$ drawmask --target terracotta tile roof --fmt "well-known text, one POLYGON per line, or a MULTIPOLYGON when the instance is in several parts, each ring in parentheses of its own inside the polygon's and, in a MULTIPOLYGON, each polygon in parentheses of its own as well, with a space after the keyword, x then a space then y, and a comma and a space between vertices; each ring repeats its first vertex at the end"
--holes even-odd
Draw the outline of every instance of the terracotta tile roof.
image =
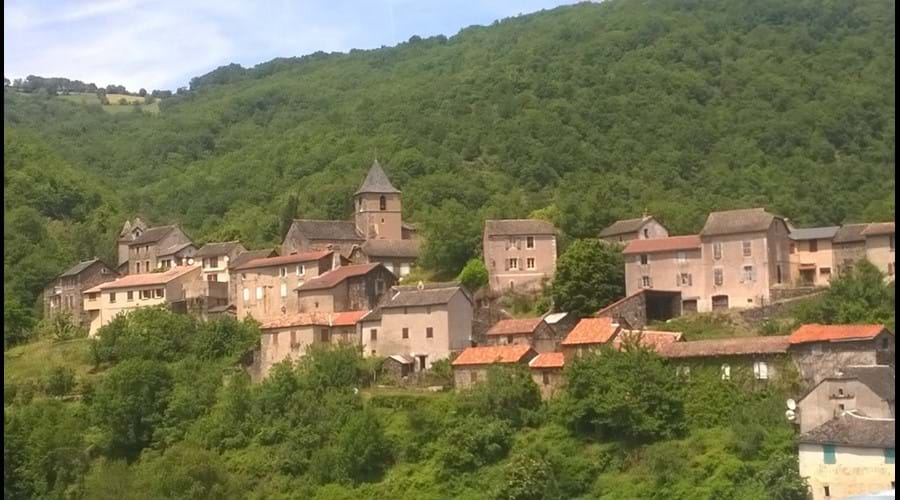
POLYGON ((869 224, 867 228, 862 231, 862 234, 865 236, 886 235, 895 234, 895 226, 894 222, 888 222, 886 223, 875 223, 869 224))
POLYGON ((660 345, 657 351, 660 355, 667 358, 686 358, 728 356, 762 354, 781 354, 786 353, 789 345, 788 336, 766 336, 762 337, 744 337, 676 342, 660 345))
POLYGON ((418 257, 419 251, 419 240, 390 240, 377 239, 373 240, 368 240, 362 244, 361 249, 364 254, 371 257, 393 257, 414 259, 418 257))
POLYGON ((701 248, 701 243, 699 235, 686 235, 663 238, 630 240, 623 251, 624 254, 636 254, 697 249, 701 248))
POLYGON ((235 241, 207 243, 197 251, 194 255, 195 258, 199 258, 217 256, 224 256, 229 254, 235 249, 239 248, 244 249, 240 242, 235 240, 235 241))
POLYGON ((299 263, 316 261, 332 254, 332 251, 316 251, 272 257, 251 260, 235 267, 234 270, 243 270, 276 266, 299 263))
POLYGON ((842 243, 863 242, 865 238, 863 233, 869 225, 867 224, 848 224, 840 227, 833 237, 833 243, 842 243))
POLYGON ((304 291, 327 289, 332 288, 348 278, 359 276, 363 276, 369 273, 379 266, 384 267, 379 263, 366 264, 343 266, 331 270, 297 287, 296 290, 303 292, 304 291))
POLYGON ((872 339, 883 331, 886 331, 884 325, 876 324, 838 325, 806 324, 800 327, 790 335, 790 342, 792 345, 812 342, 819 342, 872 339))
POLYGON ((753 208, 749 209, 743 209, 714 212, 710 213, 700 235, 705 236, 725 235, 730 234, 767 231, 775 219, 784 220, 770 213, 766 212, 764 208, 753 208))
POLYGON ((500 320, 487 331, 486 335, 500 335, 523 334, 532 334, 544 320, 539 317, 537 318, 511 319, 500 320))
POLYGON ((274 249, 263 249, 261 250, 251 250, 242 252, 235 257, 229 262, 229 266, 232 270, 244 264, 253 260, 278 256, 278 252, 274 249))
POLYGON ((485 220, 484 233, 489 236, 544 235, 556 235, 556 229, 550 222, 534 219, 505 219, 503 220, 485 220))
POLYGON ((599 234, 600 237, 607 237, 636 232, 647 222, 655 218, 651 216, 645 216, 645 217, 621 220, 616 221, 612 224, 602 230, 599 234))
POLYGON ((200 269, 200 266, 176 266, 164 272, 156 273, 149 273, 128 275, 117 280, 104 283, 85 291, 84 293, 93 293, 110 289, 157 285, 163 285, 173 280, 189 273, 200 269))
POLYGON ((563 368, 565 363, 564 353, 554 352, 540 354, 529 362, 529 367, 533 369, 550 369, 563 368))
POLYGON ((342 240, 363 242, 364 238, 357 232, 355 222, 351 221, 323 220, 295 219, 292 224, 292 228, 297 227, 301 234, 312 240, 342 240))
POLYGON ((353 195, 365 193, 388 194, 401 193, 391 183, 389 179, 380 164, 376 159, 371 166, 363 183, 359 189, 353 195))
POLYGON ((503 345, 501 346, 493 346, 471 347, 464 350, 452 363, 453 366, 481 365, 497 363, 516 363, 520 362, 530 353, 534 353, 533 349, 529 346, 525 345, 503 345))
POLYGON ((621 328, 612 318, 583 318, 575 327, 562 342, 561 345, 603 344, 610 341, 621 328))
POLYGON ((854 412, 845 412, 841 415, 799 436, 796 442, 806 444, 823 444, 880 448, 895 448, 895 419, 884 419, 866 418, 854 412))
POLYGON ((319 312, 291 314, 264 322, 261 326, 262 330, 270 329, 285 328, 303 326, 353 326, 369 311, 363 310, 359 311, 333 312, 329 313, 319 312))
POLYGON ((657 351, 663 346, 675 342, 681 341, 683 334, 680 332, 656 331, 652 330, 624 330, 613 340, 613 344, 617 349, 626 338, 638 338, 640 345, 652 348, 657 351))

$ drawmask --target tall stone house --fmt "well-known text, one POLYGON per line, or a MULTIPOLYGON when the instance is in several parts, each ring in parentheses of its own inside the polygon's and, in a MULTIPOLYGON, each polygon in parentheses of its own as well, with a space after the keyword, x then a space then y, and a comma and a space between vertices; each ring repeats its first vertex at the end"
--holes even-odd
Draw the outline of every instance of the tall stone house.
POLYGON ((506 220, 485 220, 483 236, 483 254, 489 277, 489 287, 492 293, 498 294, 509 291, 528 292, 536 292, 542 289, 546 281, 551 280, 555 273, 557 254, 556 228, 550 222, 528 219, 508 219, 506 220))
POLYGON ((863 233, 869 224, 848 224, 840 227, 836 232, 832 240, 834 264, 838 275, 850 268, 856 262, 866 257, 866 252, 865 237, 863 233))
POLYGON ((539 353, 552 352, 557 350, 563 337, 559 335, 542 317, 532 318, 508 319, 499 321, 486 332, 486 345, 511 345, 516 344, 529 345, 539 353))
POLYGON ((193 256, 197 249, 191 240, 179 225, 171 225, 152 227, 130 226, 127 222, 122 232, 126 235, 120 238, 118 243, 120 264, 124 265, 122 261, 123 256, 127 254, 127 274, 139 274, 168 269, 177 266, 184 266, 193 265, 193 256))
POLYGON ((830 226, 826 227, 802 228, 792 229, 789 235, 790 243, 790 275, 792 284, 799 286, 827 286, 834 274, 835 261, 832 241, 839 230, 840 226, 830 226))
POLYGON ((359 265, 346 265, 334 268, 302 283, 296 289, 298 305, 298 312, 338 312, 356 310, 371 310, 376 306, 384 293, 397 283, 397 277, 381 264, 361 264, 359 265))
POLYGON ((669 236, 668 230, 658 221, 652 216, 646 214, 639 218, 620 220, 605 228, 599 234, 599 238, 603 241, 610 243, 626 243, 633 240, 637 240, 661 238, 665 238, 669 236))
POLYGON ((353 196, 354 216, 351 221, 295 219, 282 242, 282 255, 323 250, 334 250, 349 259, 355 253, 353 260, 357 263, 384 263, 387 268, 398 276, 408 274, 418 255, 418 246, 408 240, 415 240, 416 232, 414 227, 403 223, 401 192, 393 186, 377 159, 372 165, 363 183, 353 196))
POLYGON ((430 368, 435 361, 445 359, 471 345, 473 302, 467 291, 457 283, 434 283, 411 286, 394 286, 383 297, 376 308, 360 320, 362 351, 365 356, 397 356, 412 363, 411 371, 415 372, 430 368))
POLYGON ((118 273, 98 258, 94 258, 77 264, 68 269, 58 276, 46 286, 43 292, 43 313, 45 318, 51 318, 61 313, 67 313, 71 315, 73 321, 85 328, 89 327, 90 319, 84 310, 84 297, 83 292, 100 284, 114 280, 118 277, 118 273))
POLYGON ((703 258, 701 238, 697 235, 689 235, 649 239, 632 239, 623 250, 626 281, 626 295, 631 296, 644 289, 680 291, 681 295, 681 307, 682 313, 698 312, 703 304, 708 302, 706 295, 706 275, 707 265, 703 258))
POLYGON ((790 335, 789 339, 791 355, 798 367, 802 378, 812 384, 818 383, 824 375, 838 371, 841 367, 855 365, 873 365, 878 364, 893 365, 895 350, 895 336, 882 325, 877 324, 855 325, 831 325, 807 324, 801 326, 790 335))

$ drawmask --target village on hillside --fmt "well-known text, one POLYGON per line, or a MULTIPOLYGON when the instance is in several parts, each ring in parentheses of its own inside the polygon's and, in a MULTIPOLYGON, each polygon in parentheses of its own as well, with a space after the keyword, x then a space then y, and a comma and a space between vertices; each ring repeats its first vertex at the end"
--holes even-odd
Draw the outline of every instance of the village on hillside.
POLYGON ((262 380, 280 362, 299 359, 312 344, 353 344, 363 356, 384 358, 384 370, 402 383, 417 384, 436 362, 451 361, 455 388, 461 390, 483 381, 492 365, 519 364, 529 369, 544 398, 553 398, 563 384, 565 365, 593 350, 642 344, 673 363, 673 377, 689 377, 692 366, 717 366, 723 380, 747 372, 760 386, 789 372, 799 373, 802 389, 785 407, 786 417, 798 426, 800 472, 808 478, 814 499, 894 487, 894 335, 882 325, 803 325, 788 335, 689 340, 680 332, 652 330, 653 323, 700 313, 733 310, 764 316, 782 304, 818 293, 864 258, 894 280, 894 222, 801 228, 761 207, 710 213, 699 235, 673 235, 652 215, 616 222, 596 235, 600 241, 622 248, 626 295, 587 318, 560 310, 533 317, 514 317, 499 307, 497 299, 507 293, 537 294, 553 280, 557 262, 557 228, 543 219, 485 220, 482 253, 488 276, 487 286, 473 291, 456 282, 430 283, 404 281, 415 268, 421 245, 415 226, 402 221, 402 197, 376 159, 353 198, 353 220, 294 220, 279 249, 247 249, 238 241, 210 242, 198 247, 179 225, 152 226, 140 218, 126 221, 119 236, 116 264, 95 259, 75 264, 46 286, 43 297, 45 317, 66 313, 96 337, 117 315, 156 305, 205 318, 228 316, 255 319, 262 333, 259 348, 247 369, 255 380, 262 380))

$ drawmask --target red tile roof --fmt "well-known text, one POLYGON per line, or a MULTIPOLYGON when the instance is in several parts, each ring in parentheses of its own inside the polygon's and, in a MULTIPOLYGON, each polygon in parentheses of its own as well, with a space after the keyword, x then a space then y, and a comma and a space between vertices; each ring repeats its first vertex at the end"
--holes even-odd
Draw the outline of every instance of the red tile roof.
POLYGON ((491 335, 532 334, 543 321, 543 319, 539 317, 537 318, 511 319, 501 320, 490 328, 486 334, 491 335))
POLYGON ((612 318, 583 318, 575 327, 562 342, 561 345, 601 344, 610 341, 621 328, 612 318))
POLYGON ((547 369, 564 368, 565 360, 563 353, 555 352, 551 352, 549 353, 541 353, 529 362, 529 367, 533 369, 547 369))
POLYGON ((833 325, 807 324, 801 326, 790 335, 790 345, 813 342, 822 342, 848 340, 857 340, 872 339, 880 333, 885 330, 884 325, 878 324, 846 325, 833 325))
POLYGON ((624 254, 635 254, 684 250, 699 249, 701 244, 699 235, 687 235, 661 238, 630 240, 623 251, 624 254))
POLYGON ((296 290, 301 291, 318 290, 331 288, 351 277, 366 275, 380 265, 379 263, 366 264, 343 266, 331 270, 298 286, 296 290))
POLYGON ((470 347, 464 350, 452 363, 453 366, 481 365, 497 363, 518 363, 530 352, 534 352, 529 345, 502 345, 495 346, 470 347))
POLYGON ((770 354, 781 354, 786 353, 789 345, 788 336, 767 336, 763 337, 742 337, 679 342, 673 342, 659 346, 656 351, 662 356, 668 358, 682 358, 711 357, 737 355, 770 354))
POLYGON ((316 261, 325 257, 333 253, 332 251, 316 251, 280 256, 254 259, 235 267, 235 270, 244 270, 254 268, 259 268, 306 262, 316 261))
POLYGON ((96 293, 104 290, 155 285, 163 285, 173 280, 191 272, 200 269, 200 266, 176 266, 164 272, 137 274, 129 275, 114 281, 103 283, 83 292, 85 293, 96 293))
POLYGON ((321 312, 303 313, 288 315, 262 323, 261 330, 304 326, 353 326, 369 311, 363 310, 359 311, 352 311, 328 313, 321 312))
POLYGON ((682 340, 682 332, 657 331, 651 330, 624 330, 613 340, 613 344, 617 349, 625 339, 633 336, 640 339, 639 344, 643 346, 650 347, 658 351, 664 345, 682 340))

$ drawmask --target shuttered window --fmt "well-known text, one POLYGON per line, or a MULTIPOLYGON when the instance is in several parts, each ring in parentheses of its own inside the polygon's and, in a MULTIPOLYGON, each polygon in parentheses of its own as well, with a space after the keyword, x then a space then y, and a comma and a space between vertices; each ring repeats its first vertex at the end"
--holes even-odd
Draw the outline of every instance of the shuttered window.
POLYGON ((825 464, 836 464, 836 455, 835 446, 831 445, 823 445, 823 456, 825 464))

